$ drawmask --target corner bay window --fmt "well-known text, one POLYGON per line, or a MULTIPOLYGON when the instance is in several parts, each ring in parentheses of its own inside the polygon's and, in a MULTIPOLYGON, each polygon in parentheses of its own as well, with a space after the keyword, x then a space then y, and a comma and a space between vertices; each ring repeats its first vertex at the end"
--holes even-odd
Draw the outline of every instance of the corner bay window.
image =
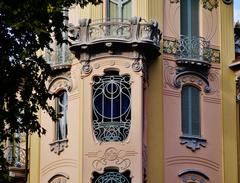
POLYGON ((93 107, 93 128, 95 136, 97 140, 106 142, 113 141, 121 141, 125 140, 128 136, 130 128, 131 122, 131 93, 130 80, 130 76, 126 75, 119 75, 117 71, 110 71, 105 73, 105 75, 101 76, 95 76, 93 79, 93 99, 92 103, 93 107))
POLYGON ((199 136, 201 135, 200 130, 200 91, 199 89, 195 87, 190 85, 185 85, 187 86, 183 86, 181 95, 181 99, 182 119, 182 131, 183 135, 190 136, 199 136))
POLYGON ((67 93, 64 89, 63 91, 58 92, 56 99, 56 110, 58 117, 59 117, 57 123, 56 121, 55 130, 55 140, 59 140, 66 139, 67 137, 67 115, 68 97, 67 93))

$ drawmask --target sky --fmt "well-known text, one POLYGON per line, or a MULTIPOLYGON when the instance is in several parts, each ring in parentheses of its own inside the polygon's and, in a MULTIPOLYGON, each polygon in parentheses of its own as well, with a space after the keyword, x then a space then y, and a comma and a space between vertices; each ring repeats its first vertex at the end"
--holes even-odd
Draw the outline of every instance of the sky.
POLYGON ((234 22, 235 22, 239 20, 240 22, 240 0, 234 0, 234 22))

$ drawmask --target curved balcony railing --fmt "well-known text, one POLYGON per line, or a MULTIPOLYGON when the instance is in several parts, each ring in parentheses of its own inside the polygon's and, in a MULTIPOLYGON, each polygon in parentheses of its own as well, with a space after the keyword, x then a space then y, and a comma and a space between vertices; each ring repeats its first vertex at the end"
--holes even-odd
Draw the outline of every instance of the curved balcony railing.
POLYGON ((139 17, 133 17, 132 19, 126 20, 115 19, 107 20, 103 20, 91 21, 91 19, 82 19, 79 26, 75 27, 71 25, 69 29, 70 35, 71 40, 72 38, 72 48, 82 46, 95 45, 93 44, 110 42, 112 43, 116 42, 123 43, 146 43, 154 46, 159 49, 160 45, 161 33, 158 27, 158 23, 156 21, 152 21, 148 22, 144 20, 139 17))
POLYGON ((205 38, 201 37, 195 37, 181 36, 179 40, 177 42, 177 56, 176 54, 177 60, 183 61, 200 62, 210 63, 211 58, 210 49, 210 41, 206 41, 205 38))
POLYGON ((15 166, 13 167, 21 168, 25 166, 26 156, 26 150, 23 148, 19 146, 14 145, 11 145, 7 146, 4 150, 4 158, 6 159, 10 166, 15 166))

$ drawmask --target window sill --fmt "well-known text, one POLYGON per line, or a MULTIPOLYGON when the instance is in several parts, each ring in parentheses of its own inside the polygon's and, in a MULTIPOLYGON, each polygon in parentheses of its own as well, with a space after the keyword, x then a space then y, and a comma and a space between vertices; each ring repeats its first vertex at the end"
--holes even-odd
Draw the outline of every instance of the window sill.
POLYGON ((60 153, 64 151, 64 149, 68 147, 68 139, 60 139, 62 140, 57 140, 51 143, 50 144, 50 150, 59 155, 60 153))
POLYGON ((193 136, 189 136, 183 135, 181 136, 180 137, 180 144, 185 144, 185 146, 193 151, 195 151, 201 148, 202 147, 206 147, 206 144, 207 140, 200 137, 193 136))

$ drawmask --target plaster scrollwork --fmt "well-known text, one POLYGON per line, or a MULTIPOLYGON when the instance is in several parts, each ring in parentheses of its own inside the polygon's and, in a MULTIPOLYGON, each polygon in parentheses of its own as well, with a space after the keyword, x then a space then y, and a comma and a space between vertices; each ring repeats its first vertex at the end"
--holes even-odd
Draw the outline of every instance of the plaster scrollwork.
POLYGON ((57 93, 59 91, 63 89, 63 90, 67 90, 65 91, 71 92, 71 91, 73 87, 73 82, 70 75, 70 71, 69 73, 64 73, 66 74, 55 77, 50 80, 49 79, 49 84, 48 89, 49 93, 54 94, 52 93, 57 93))
POLYGON ((176 66, 173 66, 168 63, 170 62, 165 61, 164 64, 164 88, 170 87, 172 89, 176 89, 176 88, 173 83, 173 78, 176 72, 176 66))
POLYGON ((100 172, 104 171, 104 168, 110 166, 114 166, 118 167, 120 171, 124 171, 128 169, 129 168, 131 164, 131 160, 128 157, 136 154, 135 152, 130 152, 122 150, 119 150, 113 147, 109 147, 111 148, 107 148, 103 154, 98 158, 92 162, 92 165, 95 170, 100 172))
POLYGON ((206 147, 207 140, 199 137, 189 136, 181 136, 180 139, 180 144, 184 144, 183 145, 185 144, 185 146, 193 151, 193 152, 201 148, 202 147, 206 147))

